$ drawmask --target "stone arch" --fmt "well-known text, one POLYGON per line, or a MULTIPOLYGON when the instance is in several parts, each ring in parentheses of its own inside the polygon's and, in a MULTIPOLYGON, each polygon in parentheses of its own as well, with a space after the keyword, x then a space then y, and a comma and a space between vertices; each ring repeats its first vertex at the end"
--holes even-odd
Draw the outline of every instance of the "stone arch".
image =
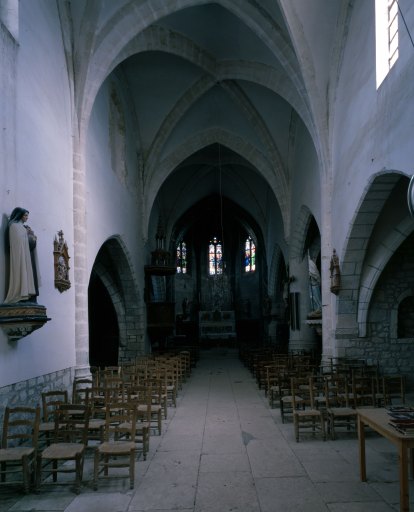
POLYGON ((398 296, 390 315, 390 337, 397 339, 398 337, 398 314, 400 305, 403 300, 409 297, 414 296, 414 288, 406 290, 398 296))
POLYGON ((273 248, 273 250, 271 259, 271 263, 269 268, 268 287, 268 292, 270 297, 274 296, 277 291, 276 288, 276 283, 279 272, 280 266, 282 259, 284 263, 284 257, 281 249, 278 245, 273 248))
MULTIPOLYGON (((174 128, 180 120, 197 100, 209 89, 217 83, 210 77, 205 76, 198 81, 179 99, 166 118, 153 142, 147 161, 146 176, 150 179, 151 175, 158 170, 158 155, 162 154, 162 149, 174 128)), ((241 92, 240 88, 230 81, 221 84, 222 88, 226 90, 232 97, 235 103, 237 103, 239 110, 244 112, 251 120, 267 149, 277 175, 280 173, 286 177, 286 172, 279 151, 268 130, 261 116, 241 92)))
POLYGON ((138 355, 145 353, 144 335, 141 299, 137 289, 135 276, 128 253, 121 239, 116 236, 107 240, 101 247, 97 254, 91 273, 95 273, 100 279, 108 292, 116 312, 119 329, 119 351, 118 358, 120 362, 132 360, 138 355))
POLYGON ((294 108, 315 140, 314 127, 312 123, 309 110, 292 82, 282 68, 277 69, 263 63, 227 60, 222 62, 215 61, 208 53, 180 34, 159 26, 149 26, 127 44, 112 63, 108 73, 123 61, 135 54, 150 51, 161 51, 181 57, 204 70, 205 74, 209 76, 213 83, 224 81, 237 80, 250 81, 269 89, 279 95, 294 108))
POLYGON ((288 264, 286 261, 284 253, 279 245, 275 245, 273 249, 269 270, 268 285, 269 295, 273 300, 274 306, 272 314, 276 315, 280 321, 286 320, 285 315, 288 301, 289 287, 289 271, 288 264))
POLYGON ((365 337, 366 333, 367 319, 369 306, 375 286, 381 274, 389 260, 401 244, 414 230, 412 219, 406 219, 385 236, 380 252, 377 253, 364 263, 364 268, 361 277, 358 304, 358 309, 357 313, 359 337, 365 337))
MULTIPOLYGON (((151 0, 138 5, 128 5, 119 9, 115 15, 102 27, 93 26, 84 31, 84 44, 83 53, 91 55, 91 59, 85 67, 78 70, 78 86, 79 94, 77 104, 78 113, 82 112, 85 119, 89 118, 94 99, 101 84, 113 68, 113 64, 122 50, 136 35, 161 18, 175 12, 177 7, 175 1, 165 2, 162 8, 151 8, 151 0)), ((296 63, 296 57, 292 49, 287 46, 283 34, 274 30, 274 25, 268 17, 263 15, 262 11, 254 7, 247 0, 217 0, 217 3, 242 20, 269 48, 279 60, 283 68, 287 70, 294 87, 305 99, 301 76, 296 63)), ((180 4, 181 9, 197 5, 201 3, 194 0, 183 0, 180 4)))
POLYGON ((313 215, 309 208, 303 205, 300 210, 299 214, 297 215, 295 224, 296 228, 292 234, 290 242, 290 258, 300 260, 302 259, 305 251, 306 235, 307 231, 312 219, 313 215))
POLYGON ((351 229, 346 241, 341 272, 341 291, 338 298, 338 320, 336 334, 342 336, 355 336, 362 337, 366 336, 366 324, 369 305, 374 288, 382 271, 392 254, 413 229, 412 223, 406 219, 392 229, 384 238, 381 249, 371 256, 369 262, 366 258, 368 243, 371 237, 375 226, 387 200, 403 172, 382 171, 372 176, 362 195, 353 220, 351 224, 351 229))
MULTIPOLYGON (((145 196, 146 205, 143 211, 150 212, 159 189, 169 174, 183 161, 194 153, 212 144, 217 143, 227 147, 236 153, 240 155, 256 169, 260 172, 271 188, 279 204, 283 219, 285 232, 288 232, 289 222, 289 211, 287 205, 288 192, 289 188, 287 183, 282 175, 275 175, 271 164, 259 151, 250 144, 231 133, 225 130, 217 128, 213 128, 197 134, 188 139, 166 158, 160 162, 156 173, 153 177, 152 181, 147 184, 147 188, 145 196)), ((144 232, 144 236, 147 236, 148 224, 148 219, 144 219, 143 226, 144 232)))

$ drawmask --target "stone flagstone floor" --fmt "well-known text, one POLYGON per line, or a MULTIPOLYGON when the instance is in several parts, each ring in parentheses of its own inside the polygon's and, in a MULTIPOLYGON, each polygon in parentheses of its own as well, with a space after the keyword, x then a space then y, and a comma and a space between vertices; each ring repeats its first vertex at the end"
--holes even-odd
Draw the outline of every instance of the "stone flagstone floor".
MULTIPOLYGON (((279 409, 269 409, 263 390, 258 389, 252 376, 239 360, 237 349, 213 348, 201 352, 200 360, 180 393, 176 410, 171 407, 161 436, 153 435, 147 461, 136 461, 135 489, 129 490, 128 478, 112 478, 100 483, 98 491, 93 491, 91 483, 92 454, 87 457, 81 494, 76 495, 68 484, 42 488, 38 494, 23 495, 20 488, 10 485, 0 487, 0 512, 173 512, 363 512, 367 511, 384 512, 399 510, 398 462, 395 446, 373 433, 367 433, 367 483, 360 483, 358 469, 358 446, 355 434, 341 434, 337 440, 324 442, 317 436, 303 436, 298 444, 294 439, 292 423, 281 424, 279 409)), ((410 482, 411 503, 414 511, 414 485, 410 482)))

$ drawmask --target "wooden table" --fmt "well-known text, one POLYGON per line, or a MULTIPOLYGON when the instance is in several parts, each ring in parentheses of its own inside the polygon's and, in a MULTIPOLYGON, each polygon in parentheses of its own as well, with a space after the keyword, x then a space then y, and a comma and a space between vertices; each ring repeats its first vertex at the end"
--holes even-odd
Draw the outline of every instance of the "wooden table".
POLYGON ((400 502, 400 512, 409 512, 409 496, 408 473, 408 460, 409 462, 408 450, 411 450, 411 462, 413 471, 413 461, 414 435, 406 435, 397 431, 394 427, 388 424, 389 416, 385 408, 363 409, 365 408, 357 409, 358 417, 359 463, 360 461, 360 473, 361 481, 366 481, 365 434, 365 426, 368 426, 397 446, 399 457, 400 502))

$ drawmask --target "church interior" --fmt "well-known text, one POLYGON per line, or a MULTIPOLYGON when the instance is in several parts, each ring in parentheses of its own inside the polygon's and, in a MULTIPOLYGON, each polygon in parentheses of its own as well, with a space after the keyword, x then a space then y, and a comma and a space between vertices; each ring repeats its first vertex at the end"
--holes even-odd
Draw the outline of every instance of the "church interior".
MULTIPOLYGON (((121 367, 143 359, 188 352, 195 366, 215 372, 225 364, 235 364, 229 354, 237 355, 258 381, 258 393, 264 392, 252 366, 254 358, 309 357, 319 369, 347 363, 375 369, 378 379, 399 375, 407 395, 414 391, 414 196, 413 188, 414 78, 414 5, 408 0, 84 0, 0 0, 1 231, 0 292, 0 425, 4 422, 6 407, 39 403, 43 392, 58 388, 71 394, 76 380, 94 377, 106 368, 121 367), (16 226, 24 236, 25 263, 14 252, 16 226), (28 271, 30 291, 24 289, 28 271)), ((291 510, 346 510, 325 503, 291 510)), ((223 509, 210 505, 178 508, 197 512, 223 509)), ((260 508, 242 506, 243 512, 277 510, 261 502, 260 508)), ((281 423, 272 407, 268 413, 293 436, 292 425, 281 423)), ((156 505, 137 505, 129 510, 156 510, 156 505)), ((395 510, 382 501, 378 510, 395 510)), ((176 509, 170 502, 158 509, 176 509)), ((170 426, 181 410, 178 405, 170 426)))

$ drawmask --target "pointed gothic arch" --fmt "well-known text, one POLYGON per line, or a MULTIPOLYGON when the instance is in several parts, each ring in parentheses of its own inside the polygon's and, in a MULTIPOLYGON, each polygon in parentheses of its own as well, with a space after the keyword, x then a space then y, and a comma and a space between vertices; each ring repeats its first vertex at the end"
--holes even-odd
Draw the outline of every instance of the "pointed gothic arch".
MULTIPOLYGON (((109 333, 108 342, 112 345, 107 348, 105 353, 114 358, 115 344, 118 349, 117 362, 128 361, 133 359, 138 355, 145 353, 143 322, 140 313, 141 298, 137 290, 135 275, 125 247, 119 237, 114 237, 107 240, 101 247, 97 254, 91 273, 88 293, 90 301, 95 295, 97 291, 101 290, 102 303, 103 311, 99 312, 89 303, 89 333, 101 333, 102 329, 97 326, 97 322, 112 322, 106 329, 109 333), (108 317, 103 316, 104 311, 108 313, 108 317)), ((93 351, 97 350, 102 340, 90 337, 89 349, 93 351)))

